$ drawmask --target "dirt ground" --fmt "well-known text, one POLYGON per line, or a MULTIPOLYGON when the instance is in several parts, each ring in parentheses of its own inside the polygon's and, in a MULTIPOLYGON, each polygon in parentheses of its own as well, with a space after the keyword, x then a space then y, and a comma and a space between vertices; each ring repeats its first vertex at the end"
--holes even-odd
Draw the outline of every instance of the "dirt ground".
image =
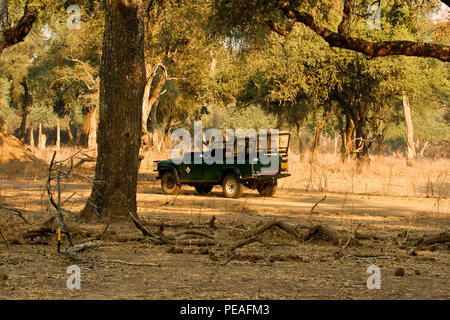
MULTIPOLYGON (((367 192, 357 180, 350 188, 350 181, 334 176, 328 177, 328 189, 321 188, 320 172, 309 181, 299 173, 281 182, 277 194, 272 198, 262 198, 256 192, 248 190, 241 199, 225 199, 219 186, 208 196, 197 195, 193 188, 185 187, 179 196, 165 196, 149 170, 141 174, 138 192, 138 214, 152 232, 158 233, 164 225, 163 235, 173 235, 194 229, 216 244, 207 246, 188 245, 186 241, 175 244, 156 244, 143 235, 129 219, 111 223, 105 231, 106 222, 86 224, 77 222, 74 214, 65 214, 76 244, 101 237, 102 245, 95 249, 71 255, 61 255, 56 252, 57 236, 53 234, 31 239, 23 236, 27 230, 34 229, 53 216, 54 212, 48 210, 48 200, 44 194, 45 172, 34 168, 12 172, 4 167, 0 172, 0 204, 19 209, 28 224, 14 212, 7 210, 0 211, 0 227, 5 239, 0 238, 0 299, 450 299, 449 242, 426 245, 415 242, 424 236, 448 230, 450 223, 448 191, 448 181, 441 176, 439 195, 429 195, 425 179, 422 188, 417 183, 417 194, 404 192, 405 185, 392 178, 392 185, 399 184, 399 192, 381 192, 386 189, 388 176, 383 176, 384 186, 379 187, 380 192, 367 192), (361 239, 355 244, 346 241, 337 243, 318 237, 312 237, 303 243, 276 226, 259 235, 257 241, 235 249, 231 255, 227 249, 269 221, 281 221, 291 226, 309 224, 330 226, 348 239, 357 232, 376 235, 369 239, 361 239), (66 287, 67 267, 77 264, 81 269, 81 290, 70 290, 66 287), (381 269, 381 288, 369 290, 365 283, 370 275, 366 270, 372 264, 381 269), (325 195, 326 199, 311 212, 311 208, 325 195), (214 229, 209 226, 212 216, 216 217, 214 229)), ((81 209, 90 192, 90 184, 79 177, 64 186, 63 199, 73 195, 63 208, 75 213, 81 209)), ((92 175, 92 171, 84 170, 82 175, 92 175)), ((370 182, 370 175, 359 177, 370 182)), ((63 247, 68 246, 63 236, 63 247)))

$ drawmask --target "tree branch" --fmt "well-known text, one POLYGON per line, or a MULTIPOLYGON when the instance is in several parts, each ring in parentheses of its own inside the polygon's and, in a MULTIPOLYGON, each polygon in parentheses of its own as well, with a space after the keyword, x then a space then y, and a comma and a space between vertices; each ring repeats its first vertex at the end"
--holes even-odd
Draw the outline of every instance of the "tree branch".
POLYGON ((355 0, 345 0, 344 3, 343 15, 341 23, 339 24, 338 31, 339 34, 344 34, 350 22, 353 9, 354 1, 355 0))
POLYGON ((8 27, 5 31, 4 47, 2 49, 9 47, 23 41, 30 31, 33 25, 37 18, 38 12, 38 7, 30 8, 29 4, 30 0, 27 0, 25 4, 24 13, 22 17, 19 22, 12 26, 8 27))
MULTIPOLYGON (((321 37, 332 47, 343 48, 362 53, 369 58, 398 55, 425 57, 431 57, 446 62, 450 62, 450 47, 444 45, 429 43, 406 41, 390 41, 372 42, 362 39, 349 36, 345 34, 336 33, 325 27, 315 20, 313 16, 305 12, 300 12, 290 7, 289 2, 280 0, 278 4, 279 9, 284 13, 286 17, 292 21, 303 23, 305 25, 321 37)), ((347 22, 341 23, 341 31, 344 30, 347 22)))
POLYGON ((267 24, 271 30, 285 37, 287 37, 291 32, 291 31, 283 29, 277 24, 271 20, 269 20, 265 22, 267 23, 267 24))

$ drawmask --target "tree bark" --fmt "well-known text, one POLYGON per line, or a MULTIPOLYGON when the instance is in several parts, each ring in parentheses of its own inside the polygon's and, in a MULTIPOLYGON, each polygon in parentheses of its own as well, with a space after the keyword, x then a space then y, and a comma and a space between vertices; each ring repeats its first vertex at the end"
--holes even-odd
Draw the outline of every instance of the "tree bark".
MULTIPOLYGON (((156 112, 156 107, 159 96, 167 80, 165 71, 164 69, 158 83, 150 96, 150 88, 148 88, 148 93, 146 87, 144 94, 143 110, 142 121, 141 146, 139 158, 141 162, 145 157, 146 153, 147 153, 151 146, 148 132, 147 125, 150 114, 155 107, 155 114, 156 112)), ((151 82, 150 85, 147 81, 147 86, 151 86, 151 82)))
POLYGON ((34 129, 32 125, 30 125, 28 131, 29 139, 28 137, 29 144, 32 148, 33 147, 35 146, 34 135, 34 129))
POLYGON ((383 133, 377 133, 375 136, 376 141, 377 145, 377 149, 378 157, 381 159, 383 159, 385 154, 385 144, 384 146, 385 134, 383 133))
POLYGON ((74 139, 70 125, 70 121, 68 121, 67 124, 67 128, 66 128, 68 136, 70 143, 71 145, 74 139))
POLYGON ((6 134, 7 130, 6 123, 6 121, 4 117, 2 112, 0 110, 0 133, 5 134, 6 134))
POLYGON ((87 114, 86 114, 81 133, 79 141, 79 145, 86 148, 89 148, 89 140, 91 125, 91 123, 95 117, 96 113, 96 107, 94 106, 90 106, 87 114))
POLYGON ((322 116, 319 120, 315 127, 314 136, 311 146, 310 153, 310 157, 309 161, 310 163, 314 163, 315 162, 317 158, 317 154, 319 150, 320 142, 320 137, 325 126, 329 118, 331 109, 331 105, 327 105, 326 107, 325 105, 324 111, 322 116))
POLYGON ((105 26, 100 74, 100 111, 97 138, 98 152, 93 189, 84 209, 80 213, 80 218, 89 219, 95 217, 128 217, 130 213, 135 213, 137 208, 136 197, 139 152, 141 143, 142 119, 142 106, 146 77, 145 73, 143 0, 108 0, 106 7, 105 26))
MULTIPOLYGON (((9 21, 8 12, 8 0, 0 0, 0 56, 2 51, 5 47, 5 31, 8 26, 8 19, 9 21)), ((1 120, 1 114, 0 116, 0 122, 1 120)))
POLYGON ((347 113, 346 114, 346 121, 344 134, 344 138, 343 142, 345 151, 343 155, 342 160, 344 162, 350 159, 354 153, 355 147, 353 136, 354 136, 355 125, 353 121, 351 116, 347 113))
POLYGON ((89 125, 89 129, 87 146, 89 149, 93 149, 97 148, 97 115, 96 108, 94 108, 94 112, 92 112, 89 125))
POLYGON ((415 148, 413 134, 413 125, 411 115, 411 111, 408 96, 406 92, 402 92, 403 98, 403 106, 405 118, 406 130, 406 158, 407 166, 412 166, 416 157, 416 153, 415 148))
POLYGON ((156 145, 157 146, 159 142, 158 125, 157 117, 157 113, 159 105, 159 101, 157 101, 153 106, 151 110, 150 121, 152 131, 151 140, 151 145, 154 146, 156 145))
POLYGON ((298 143, 299 151, 299 160, 302 161, 304 160, 305 148, 304 140, 303 137, 303 133, 302 133, 305 127, 305 121, 304 119, 301 123, 297 122, 295 122, 296 129, 296 133, 299 141, 298 143))
POLYGON ((56 127, 56 150, 60 151, 61 140, 61 136, 60 132, 61 132, 60 120, 61 119, 57 118, 56 127))
POLYGON ((21 82, 21 84, 24 88, 24 92, 22 102, 22 115, 21 124, 19 132, 19 139, 23 144, 25 140, 26 131, 27 117, 30 111, 30 107, 32 103, 31 99, 31 95, 30 95, 28 86, 26 81, 25 80, 21 82))
POLYGON ((45 150, 46 146, 46 142, 47 138, 45 134, 42 133, 42 123, 39 123, 38 140, 38 149, 41 150, 45 150))

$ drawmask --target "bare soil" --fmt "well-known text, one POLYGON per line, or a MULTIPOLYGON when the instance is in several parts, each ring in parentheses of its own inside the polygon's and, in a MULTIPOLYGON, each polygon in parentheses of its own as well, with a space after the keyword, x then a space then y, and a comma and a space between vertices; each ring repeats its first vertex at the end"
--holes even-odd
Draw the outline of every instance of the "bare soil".
MULTIPOLYGON (((430 196, 425 191, 419 195, 399 195, 342 191, 349 187, 349 181, 342 180, 340 184, 336 176, 328 177, 337 187, 319 192, 317 187, 305 192, 307 182, 298 175, 285 179, 274 198, 262 198, 256 192, 247 190, 241 199, 225 199, 219 186, 208 196, 197 195, 193 188, 185 187, 179 196, 165 196, 150 171, 141 173, 138 194, 138 214, 152 232, 158 233, 163 224, 163 235, 171 235, 189 230, 197 230, 219 245, 205 246, 173 244, 157 245, 142 234, 129 219, 112 222, 104 232, 106 223, 77 223, 75 213, 82 208, 90 192, 90 185, 81 175, 92 175, 92 171, 83 171, 64 187, 63 199, 73 195, 64 207, 72 213, 65 214, 76 244, 93 239, 102 233, 102 245, 94 250, 68 255, 58 254, 56 250, 57 236, 52 234, 32 239, 22 237, 27 230, 38 228, 55 213, 48 208, 48 200, 44 195, 45 169, 12 174, 4 169, 0 172, 0 205, 18 208, 29 225, 15 213, 4 209, 0 211, 0 228, 6 241, 0 237, 0 299, 450 299, 449 242, 427 245, 415 244, 415 240, 427 235, 442 232, 450 228, 449 201, 446 195, 430 196), (234 250, 234 254, 228 256, 226 248, 242 239, 262 224, 274 220, 281 221, 291 226, 311 223, 329 226, 346 236, 359 232, 376 235, 379 239, 359 240, 359 244, 335 243, 317 237, 301 243, 291 235, 277 228, 272 228, 260 235, 257 241, 234 250), (66 288, 67 266, 78 265, 81 269, 81 290, 70 290, 66 288), (367 289, 367 267, 373 264, 381 268, 381 289, 367 289), (327 198, 311 212, 311 208, 326 194, 327 198), (216 229, 210 228, 209 223, 214 215, 216 229), (395 276, 399 268, 403 268, 404 276, 395 276)), ((67 240, 63 237, 63 246, 67 248, 67 240)))

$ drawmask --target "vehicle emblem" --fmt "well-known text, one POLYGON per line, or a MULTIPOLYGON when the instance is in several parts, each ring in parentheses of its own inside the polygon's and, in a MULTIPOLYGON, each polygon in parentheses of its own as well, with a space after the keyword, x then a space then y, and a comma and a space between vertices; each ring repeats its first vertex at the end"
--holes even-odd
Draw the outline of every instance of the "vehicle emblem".
POLYGON ((187 174, 189 174, 191 170, 188 166, 186 169, 187 174))

